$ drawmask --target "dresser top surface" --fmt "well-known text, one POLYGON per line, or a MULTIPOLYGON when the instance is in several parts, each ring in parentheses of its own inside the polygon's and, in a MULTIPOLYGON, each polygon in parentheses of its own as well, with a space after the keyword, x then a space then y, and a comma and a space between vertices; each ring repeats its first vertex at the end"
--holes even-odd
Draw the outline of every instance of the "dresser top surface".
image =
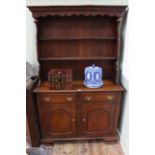
POLYGON ((62 92, 105 92, 120 91, 124 91, 124 88, 121 86, 116 84, 110 80, 104 80, 104 85, 102 87, 98 88, 88 88, 83 85, 83 81, 81 80, 76 80, 76 81, 74 80, 72 84, 72 89, 55 90, 51 90, 49 89, 49 85, 47 81, 43 81, 39 83, 37 87, 35 88, 33 92, 36 93, 47 93, 62 92))

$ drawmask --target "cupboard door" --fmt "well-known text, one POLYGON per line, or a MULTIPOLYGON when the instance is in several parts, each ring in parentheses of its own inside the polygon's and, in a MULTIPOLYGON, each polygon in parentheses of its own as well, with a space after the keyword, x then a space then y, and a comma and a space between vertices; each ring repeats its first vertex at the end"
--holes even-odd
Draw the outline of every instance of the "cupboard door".
POLYGON ((115 105, 111 104, 95 103, 86 103, 82 105, 82 122, 83 136, 103 136, 112 134, 114 121, 115 105))
POLYGON ((40 106, 39 109, 39 117, 40 121, 41 131, 42 138, 60 138, 71 137, 75 135, 76 129, 76 108, 75 104, 54 104, 56 105, 52 105, 40 106))

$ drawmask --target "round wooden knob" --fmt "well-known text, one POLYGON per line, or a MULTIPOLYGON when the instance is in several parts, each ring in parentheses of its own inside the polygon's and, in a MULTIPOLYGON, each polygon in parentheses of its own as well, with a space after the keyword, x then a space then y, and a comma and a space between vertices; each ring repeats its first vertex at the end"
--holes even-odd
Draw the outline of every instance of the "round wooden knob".
POLYGON ((84 122, 87 120, 84 118, 81 120, 84 122))
POLYGON ((74 119, 73 117, 72 122, 75 122, 75 118, 74 119))

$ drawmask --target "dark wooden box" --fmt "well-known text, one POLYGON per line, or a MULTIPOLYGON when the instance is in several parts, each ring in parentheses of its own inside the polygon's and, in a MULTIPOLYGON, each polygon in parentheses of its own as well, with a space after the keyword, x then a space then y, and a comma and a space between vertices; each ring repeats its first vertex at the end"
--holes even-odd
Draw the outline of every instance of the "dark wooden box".
POLYGON ((50 69, 50 71, 48 73, 48 77, 49 89, 56 90, 71 89, 72 89, 72 69, 50 69))

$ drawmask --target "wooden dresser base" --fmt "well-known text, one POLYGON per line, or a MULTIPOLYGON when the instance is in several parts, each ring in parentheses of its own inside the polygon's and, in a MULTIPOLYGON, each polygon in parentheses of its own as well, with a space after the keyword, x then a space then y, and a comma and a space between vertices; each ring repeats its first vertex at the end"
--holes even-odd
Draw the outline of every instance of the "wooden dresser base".
POLYGON ((119 138, 118 133, 116 136, 110 137, 96 137, 92 138, 94 137, 89 138, 91 137, 86 137, 72 138, 67 138, 63 139, 65 138, 55 139, 41 139, 40 142, 42 144, 48 144, 46 145, 51 144, 55 143, 53 142, 64 141, 72 141, 87 140, 102 140, 106 143, 115 143, 119 141, 119 138))

